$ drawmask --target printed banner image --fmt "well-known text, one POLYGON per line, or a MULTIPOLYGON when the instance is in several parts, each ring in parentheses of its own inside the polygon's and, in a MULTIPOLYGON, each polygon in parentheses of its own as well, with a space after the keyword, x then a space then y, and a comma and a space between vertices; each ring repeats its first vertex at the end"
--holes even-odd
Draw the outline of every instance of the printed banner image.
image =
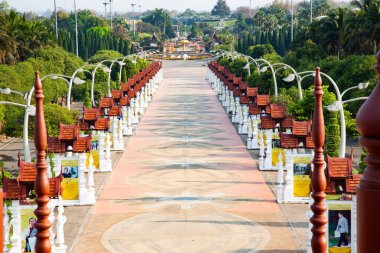
POLYGON ((282 162, 284 167, 285 163, 285 150, 283 149, 276 148, 272 149, 272 166, 277 166, 277 164, 279 160, 278 161, 278 157, 281 151, 282 154, 282 162))
POLYGON ((328 204, 328 253, 350 253, 351 251, 351 204, 328 204))
POLYGON ((91 150, 97 150, 98 148, 99 140, 99 136, 97 135, 93 135, 91 138, 91 150))
POLYGON ((62 168, 62 174, 63 178, 61 183, 62 195, 62 199, 65 200, 79 200, 79 196, 78 171, 78 160, 76 159, 69 160, 62 160, 61 164, 62 168))
POLYGON ((294 158, 293 156, 293 191, 294 197, 309 197, 310 195, 310 184, 311 180, 309 176, 311 169, 311 158, 309 157, 299 157, 295 156, 294 158))
POLYGON ((93 161, 95 168, 96 169, 98 170, 99 168, 99 151, 97 150, 91 150, 90 153, 87 153, 86 154, 86 168, 88 168, 89 164, 89 162, 90 154, 92 155, 93 161))
POLYGON ((35 207, 31 206, 30 208, 25 209, 21 209, 21 252, 35 252, 35 248, 36 238, 37 229, 35 227, 36 220, 37 220, 35 215, 34 214, 35 207))
MULTIPOLYGON (((111 147, 113 147, 114 138, 113 133, 109 133, 111 147)), ((106 143, 106 138, 107 140, 106 136, 106 134, 104 138, 104 143, 106 143)))
MULTIPOLYGON (((266 140, 266 134, 264 131, 262 135, 264 140, 264 145, 267 145, 266 140)), ((261 140, 261 134, 259 131, 258 136, 258 140, 261 140)))

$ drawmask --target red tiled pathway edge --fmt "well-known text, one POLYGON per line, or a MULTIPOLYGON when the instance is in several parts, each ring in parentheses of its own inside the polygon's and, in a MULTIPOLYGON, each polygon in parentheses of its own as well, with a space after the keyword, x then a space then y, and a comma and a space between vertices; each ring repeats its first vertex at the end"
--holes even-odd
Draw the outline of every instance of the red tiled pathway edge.
POLYGON ((164 80, 128 145, 106 184, 73 251, 77 253, 83 252, 148 253, 158 252, 169 253, 201 253, 300 252, 295 237, 269 188, 256 166, 257 161, 253 160, 229 120, 213 91, 204 79, 207 69, 198 62, 164 62, 164 80))

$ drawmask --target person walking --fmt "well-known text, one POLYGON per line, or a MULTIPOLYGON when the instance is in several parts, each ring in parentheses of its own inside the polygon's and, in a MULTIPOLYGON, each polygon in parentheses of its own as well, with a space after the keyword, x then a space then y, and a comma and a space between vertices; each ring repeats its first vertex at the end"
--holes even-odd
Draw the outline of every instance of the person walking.
POLYGON ((339 218, 336 230, 337 231, 340 233, 339 241, 338 242, 337 247, 341 247, 343 243, 344 246, 348 246, 347 234, 349 233, 348 222, 348 220, 344 217, 342 213, 338 213, 338 216, 339 218))

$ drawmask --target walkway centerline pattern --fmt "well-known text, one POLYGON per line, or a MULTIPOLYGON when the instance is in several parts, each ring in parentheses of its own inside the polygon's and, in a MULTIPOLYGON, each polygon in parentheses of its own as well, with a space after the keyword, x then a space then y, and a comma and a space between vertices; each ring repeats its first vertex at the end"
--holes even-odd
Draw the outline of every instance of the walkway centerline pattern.
POLYGON ((270 189, 256 167, 257 162, 251 157, 211 88, 205 79, 207 68, 198 61, 164 62, 164 79, 148 109, 115 168, 103 189, 73 252, 155 253, 202 253, 299 252, 298 244, 270 189))

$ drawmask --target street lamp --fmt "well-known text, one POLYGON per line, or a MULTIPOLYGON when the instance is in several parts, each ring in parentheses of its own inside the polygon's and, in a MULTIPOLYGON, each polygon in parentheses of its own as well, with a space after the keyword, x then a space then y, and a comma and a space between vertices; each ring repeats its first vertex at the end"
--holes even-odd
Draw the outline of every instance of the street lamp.
POLYGON ((260 70, 260 72, 266 72, 268 69, 268 67, 271 71, 274 84, 275 92, 275 99, 279 98, 278 97, 278 93, 277 82, 274 69, 271 63, 268 61, 262 58, 258 59, 255 60, 258 62, 264 62, 262 63, 268 65, 263 67, 260 70))
POLYGON ((132 3, 131 5, 133 9, 132 13, 133 23, 133 33, 135 37, 135 21, 134 8, 136 4, 132 3))
POLYGON ((75 20, 75 26, 76 42, 76 55, 78 58, 79 54, 78 38, 78 24, 77 15, 76 0, 74 0, 74 4, 75 20))
POLYGON ((105 13, 104 16, 106 21, 107 19, 107 6, 109 3, 105 1, 104 3, 103 1, 103 4, 105 9, 105 13))
POLYGON ((141 7, 143 6, 140 5, 138 6, 139 10, 139 20, 141 20, 141 7))
POLYGON ((112 14, 112 0, 109 0, 110 10, 110 23, 111 31, 113 29, 113 25, 112 14))
MULTIPOLYGON (((105 72, 108 72, 108 89, 109 95, 111 94, 110 91, 111 93, 110 84, 111 76, 112 68, 114 64, 114 63, 118 63, 120 67, 120 70, 122 70, 122 67, 127 64, 123 62, 118 59, 117 59, 113 61, 108 69, 105 70, 105 72)), ((104 68, 103 69, 104 71, 104 68)))
POLYGON ((73 75, 70 77, 69 82, 69 86, 67 96, 67 108, 70 109, 71 94, 72 86, 75 80, 76 75, 80 72, 89 72, 92 76, 93 78, 93 73, 86 70, 84 68, 92 66, 94 66, 94 64, 88 64, 81 66, 81 67, 74 71, 73 75))
POLYGON ((119 57, 118 59, 106 59, 98 63, 95 67, 92 72, 91 93, 91 100, 93 105, 95 105, 94 92, 95 75, 97 70, 97 69, 101 68, 104 72, 108 73, 109 77, 108 82, 108 93, 109 95, 111 91, 110 86, 110 76, 112 69, 111 70, 113 63, 118 62, 121 67, 124 63, 119 61, 119 57), (102 64, 106 62, 110 62, 112 66, 108 67, 102 64))
POLYGON ((299 93, 299 99, 302 100, 303 98, 303 94, 301 84, 301 80, 297 73, 295 69, 289 65, 284 63, 276 63, 271 66, 283 66, 275 71, 276 72, 281 69, 287 69, 292 71, 293 72, 286 77, 282 79, 284 80, 282 81, 288 82, 292 82, 295 80, 297 81, 297 85, 299 93))
POLYGON ((293 0, 291 0, 291 42, 293 42, 294 38, 294 15, 293 4, 293 0))
POLYGON ((56 0, 54 0, 54 5, 55 19, 55 25, 56 35, 56 39, 58 39, 58 30, 57 15, 57 9, 56 0))
MULTIPOLYGON (((346 90, 342 93, 340 91, 337 84, 335 82, 330 76, 325 73, 321 72, 320 71, 320 75, 324 77, 333 85, 337 98, 337 103, 329 108, 333 109, 338 108, 340 114, 341 130, 339 152, 339 158, 344 158, 345 156, 346 144, 346 127, 344 111, 342 104, 342 94, 344 94, 349 90, 361 87, 359 88, 364 89, 369 86, 368 85, 367 83, 361 83, 346 90)), ((300 78, 300 83, 305 78, 311 76, 315 76, 315 71, 305 71, 297 74, 300 75, 298 76, 305 75, 300 78)))
POLYGON ((19 92, 10 90, 9 88, 1 89, 0 88, 0 93, 6 95, 13 93, 20 94, 24 97, 24 100, 27 96, 27 104, 22 104, 6 101, 0 101, 0 104, 7 104, 16 106, 23 107, 26 109, 24 115, 23 136, 24 161, 29 162, 31 161, 30 148, 29 149, 28 135, 28 125, 29 115, 34 116, 35 114, 35 108, 31 103, 31 99, 29 99, 29 97, 31 98, 34 90, 34 85, 29 93, 25 93, 25 95, 19 92))
POLYGON ((121 83, 122 71, 122 66, 123 66, 126 64, 124 63, 126 59, 133 59, 131 60, 132 62, 132 63, 136 65, 137 63, 136 58, 139 57, 138 53, 135 54, 129 55, 128 55, 121 59, 123 60, 120 61, 122 65, 120 69, 119 76, 119 83, 121 83))
POLYGON ((26 99, 26 95, 27 93, 24 94, 20 92, 16 91, 14 91, 8 88, 3 88, 5 89, 0 88, 0 93, 4 95, 8 95, 12 93, 20 95, 22 98, 23 96, 24 101, 26 99))
POLYGON ((72 84, 77 84, 79 85, 85 83, 85 81, 80 79, 80 78, 75 77, 78 72, 82 72, 85 71, 81 68, 74 72, 73 76, 68 76, 57 74, 53 74, 47 75, 41 78, 41 82, 42 81, 47 78, 52 78, 50 79, 55 80, 59 79, 63 80, 67 83, 69 87, 68 88, 67 99, 66 104, 68 109, 70 109, 70 105, 72 84))

